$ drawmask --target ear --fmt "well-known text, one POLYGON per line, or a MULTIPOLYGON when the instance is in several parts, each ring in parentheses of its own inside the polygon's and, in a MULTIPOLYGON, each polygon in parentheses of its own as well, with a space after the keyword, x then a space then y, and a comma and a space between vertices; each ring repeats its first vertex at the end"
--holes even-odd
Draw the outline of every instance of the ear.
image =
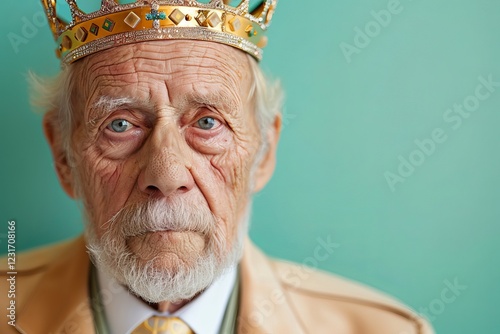
POLYGON ((276 155, 278 143, 280 135, 282 122, 281 116, 282 115, 278 114, 267 132, 268 147, 254 175, 254 187, 253 191, 254 193, 258 192, 264 188, 273 175, 276 163, 276 155))
POLYGON ((56 119, 55 111, 49 111, 44 115, 43 122, 44 133, 51 150, 56 171, 59 181, 63 189, 68 196, 75 199, 76 197, 73 180, 72 169, 69 164, 62 140, 61 132, 56 119))

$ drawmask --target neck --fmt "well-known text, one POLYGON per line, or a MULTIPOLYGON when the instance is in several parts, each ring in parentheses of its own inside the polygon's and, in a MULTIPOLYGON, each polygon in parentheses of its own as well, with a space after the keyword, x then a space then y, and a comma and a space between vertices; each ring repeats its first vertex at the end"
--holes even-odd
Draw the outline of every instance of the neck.
POLYGON ((143 300, 146 304, 160 312, 165 313, 163 312, 173 313, 177 311, 190 302, 196 298, 199 294, 199 292, 197 295, 192 298, 187 300, 182 300, 177 302, 161 301, 163 302, 153 303, 149 303, 143 300))

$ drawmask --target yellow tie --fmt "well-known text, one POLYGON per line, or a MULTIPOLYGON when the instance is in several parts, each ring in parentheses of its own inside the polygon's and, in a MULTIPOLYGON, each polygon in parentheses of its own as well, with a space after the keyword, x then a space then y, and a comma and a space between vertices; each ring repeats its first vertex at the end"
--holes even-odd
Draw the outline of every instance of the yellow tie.
POLYGON ((189 327, 187 324, 177 317, 171 317, 153 316, 142 323, 130 333, 133 334, 196 334, 189 327))

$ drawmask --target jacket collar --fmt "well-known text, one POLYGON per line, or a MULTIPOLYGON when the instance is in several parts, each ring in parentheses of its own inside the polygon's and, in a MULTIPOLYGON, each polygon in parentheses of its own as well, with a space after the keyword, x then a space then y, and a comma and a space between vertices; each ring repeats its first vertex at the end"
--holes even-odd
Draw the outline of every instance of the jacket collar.
POLYGON ((238 321, 238 333, 242 334, 253 333, 251 334, 288 333, 304 333, 304 332, 290 303, 286 297, 285 291, 273 269, 271 262, 248 238, 245 243, 244 255, 241 264, 241 283, 240 306, 238 321))

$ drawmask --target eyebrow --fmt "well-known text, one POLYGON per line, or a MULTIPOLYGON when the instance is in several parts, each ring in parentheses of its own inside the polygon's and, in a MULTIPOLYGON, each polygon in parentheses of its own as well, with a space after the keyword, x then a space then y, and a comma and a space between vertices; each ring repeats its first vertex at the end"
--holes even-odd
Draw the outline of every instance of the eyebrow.
POLYGON ((110 114, 115 110, 119 108, 125 107, 133 108, 150 106, 149 101, 144 101, 131 97, 114 97, 103 95, 98 98, 97 101, 93 102, 88 109, 88 118, 87 122, 90 124, 93 124, 97 121, 106 117, 110 114))
POLYGON ((201 105, 212 106, 217 109, 221 109, 231 115, 235 113, 240 107, 240 101, 237 101, 225 91, 218 91, 216 92, 211 92, 203 94, 192 92, 184 95, 179 102, 180 109, 185 109, 191 105, 201 105))

